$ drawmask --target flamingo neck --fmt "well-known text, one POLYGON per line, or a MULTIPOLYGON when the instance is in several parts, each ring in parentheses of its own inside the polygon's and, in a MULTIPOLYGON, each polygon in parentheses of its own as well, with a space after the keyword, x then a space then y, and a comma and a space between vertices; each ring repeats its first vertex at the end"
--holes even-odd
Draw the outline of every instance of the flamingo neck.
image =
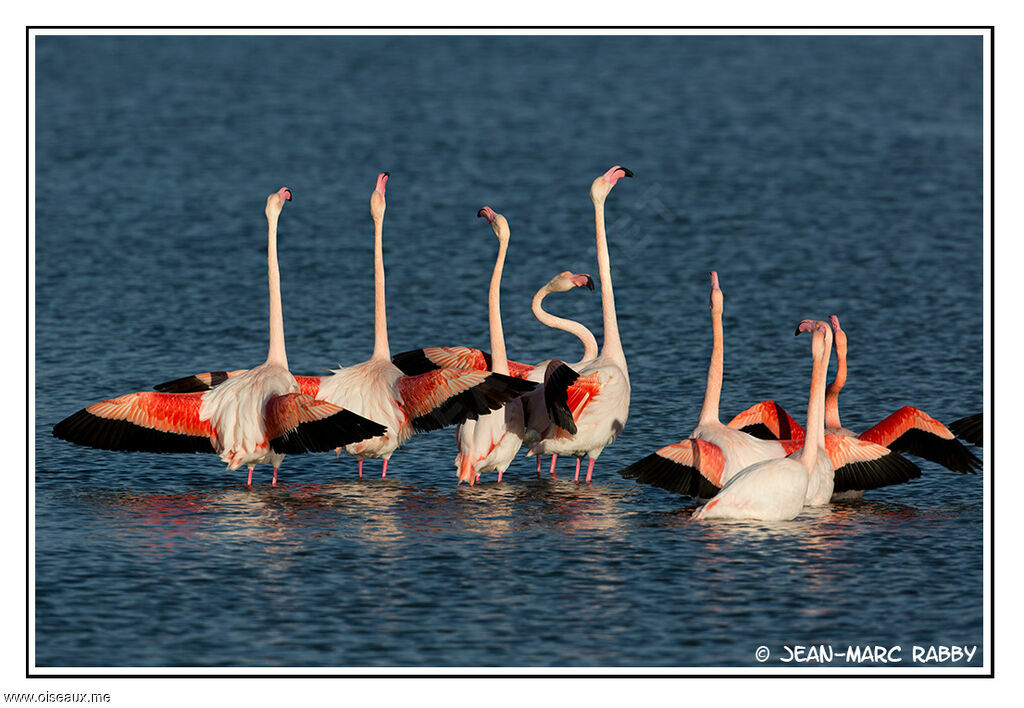
POLYGON ((267 363, 288 367, 284 337, 283 313, 277 252, 277 215, 268 216, 268 260, 269 310, 269 346, 267 363))
POLYGON ((615 360, 625 367, 625 359, 621 344, 617 322, 616 311, 612 286, 611 269, 606 237, 604 214, 604 198, 594 199, 597 254, 601 287, 603 322, 603 343, 602 354, 615 360))
POLYGON ((537 319, 544 325, 570 333, 579 338, 584 348, 584 353, 580 363, 594 359, 598 354, 598 347, 596 339, 590 330, 578 322, 550 314, 542 308, 542 301, 551 291, 545 286, 536 293, 532 302, 531 309, 537 319))
POLYGON ((838 401, 839 394, 844 387, 847 375, 846 358, 842 352, 837 352, 837 369, 835 378, 832 383, 828 386, 826 393, 825 406, 825 426, 828 428, 842 428, 839 412, 838 401))
POLYGON ((713 346, 708 371, 705 393, 699 421, 700 425, 719 422, 719 410, 724 364, 724 345, 722 315, 720 310, 712 309, 713 346))
POLYGON ((489 293, 489 319, 490 343, 492 362, 491 370, 500 374, 509 375, 509 370, 503 334, 500 311, 500 286, 504 263, 508 244, 506 240, 500 240, 498 254, 490 284, 489 293))
POLYGON ((828 363, 830 352, 827 347, 822 357, 814 360, 812 367, 812 378, 807 413, 807 425, 803 448, 802 462, 810 475, 813 471, 819 448, 824 442, 824 401, 828 363))
POLYGON ((374 273, 375 295, 374 330, 374 348, 372 358, 390 360, 390 352, 388 339, 386 315, 385 278, 382 249, 382 219, 374 218, 374 273))

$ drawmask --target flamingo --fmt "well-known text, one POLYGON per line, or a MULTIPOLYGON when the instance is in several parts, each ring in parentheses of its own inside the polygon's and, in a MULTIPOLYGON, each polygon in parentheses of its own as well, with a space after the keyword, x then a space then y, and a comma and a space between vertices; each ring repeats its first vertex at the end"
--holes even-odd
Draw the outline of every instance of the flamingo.
MULTIPOLYGON (((480 475, 492 471, 497 471, 499 481, 521 447, 525 432, 523 407, 520 399, 514 399, 500 409, 461 424, 455 432, 459 450, 455 460, 459 483, 466 480, 472 486, 480 475)), ((488 303, 491 356, 491 368, 496 373, 508 375, 510 371, 506 354, 500 311, 500 285, 510 234, 508 223, 504 216, 485 205, 477 215, 487 220, 499 242, 498 252, 489 287, 488 303)))
MULTIPOLYGON (((539 439, 539 431, 546 430, 553 420, 573 433, 576 429, 571 413, 566 406, 567 388, 576 378, 575 372, 587 361, 598 356, 598 346, 594 336, 583 324, 552 315, 543 309, 542 302, 547 295, 553 292, 565 292, 577 287, 586 287, 593 291, 594 285, 590 275, 564 271, 553 278, 536 292, 532 300, 531 309, 537 319, 547 326, 577 335, 584 347, 584 353, 581 361, 563 366, 560 360, 552 359, 530 365, 508 360, 511 376, 545 384, 523 397, 524 413, 526 417, 525 444, 531 445, 539 439)), ((489 370, 492 365, 491 353, 470 347, 457 346, 453 347, 430 347, 401 353, 393 356, 393 362, 408 374, 426 371, 445 366, 453 366, 489 370)), ((537 470, 540 476, 540 455, 537 470)))
POLYGON ((763 460, 781 458, 787 454, 786 448, 777 441, 762 440, 744 432, 727 427, 720 422, 719 409, 724 363, 724 350, 722 316, 724 307, 724 298, 717 271, 710 271, 710 304, 713 340, 704 398, 698 422, 688 439, 665 447, 619 471, 624 477, 701 498, 710 498, 739 471, 763 460))
POLYGON ((812 378, 807 413, 807 432, 800 452, 787 457, 764 460, 746 467, 730 478, 715 496, 695 511, 692 518, 696 520, 729 519, 750 519, 770 521, 790 521, 800 512, 808 496, 808 487, 818 474, 815 464, 819 457, 828 457, 821 454, 824 435, 824 419, 823 412, 828 360, 831 348, 831 333, 826 323, 804 320, 796 331, 812 331, 812 378))
MULTIPOLYGON (((710 302, 713 342, 704 399, 698 424, 688 439, 662 448, 621 470, 619 474, 643 483, 699 498, 711 498, 740 470, 761 460, 781 458, 800 449, 804 430, 784 411, 774 420, 779 430, 800 429, 799 439, 773 440, 761 439, 732 425, 723 425, 718 418, 724 361, 722 317, 724 302, 717 272, 712 270, 710 302)), ((833 486, 843 491, 853 485, 871 488, 920 476, 918 468, 907 460, 881 446, 869 442, 825 435, 824 448, 831 464, 831 471, 825 471, 823 457, 818 463, 817 483, 808 485, 808 503, 815 505, 827 503, 824 493, 830 474, 833 486)))
POLYGON ((604 207, 607 196, 620 178, 634 176, 631 171, 616 164, 592 182, 590 193, 595 212, 595 232, 601 290, 604 340, 600 355, 580 365, 578 378, 568 389, 568 405, 577 429, 575 434, 558 426, 550 426, 538 442, 531 446, 527 456, 551 454, 553 471, 557 454, 577 457, 576 481, 579 475, 579 461, 584 455, 589 457, 585 482, 590 483, 596 460, 606 446, 615 440, 624 427, 628 416, 630 393, 628 369, 618 330, 604 217, 604 207))
MULTIPOLYGON (((836 315, 831 315, 830 322, 835 334, 834 345, 837 356, 837 373, 826 394, 825 425, 827 436, 841 436, 874 443, 896 452, 904 452, 927 459, 957 472, 973 473, 981 468, 981 462, 939 421, 917 408, 904 406, 871 428, 859 434, 843 427, 839 418, 838 396, 845 384, 847 375, 847 338, 836 315)), ((804 431, 773 401, 762 401, 736 416, 728 425, 744 430, 759 431, 761 435, 779 436, 779 421, 786 418, 789 435, 793 440, 803 439, 804 431)), ((848 491, 864 491, 858 487, 849 487, 848 491)))
POLYGON ((95 403, 54 425, 53 435, 73 443, 111 450, 161 452, 215 452, 233 471, 245 464, 249 469, 247 485, 251 487, 253 466, 270 462, 274 467, 274 486, 280 464, 286 454, 322 451, 384 433, 385 427, 339 406, 315 398, 301 390, 296 378, 289 372, 285 346, 277 246, 277 224, 285 201, 291 201, 291 191, 284 187, 268 197, 265 211, 268 222, 269 346, 267 360, 255 368, 237 371, 209 391, 184 393, 138 392, 95 403))

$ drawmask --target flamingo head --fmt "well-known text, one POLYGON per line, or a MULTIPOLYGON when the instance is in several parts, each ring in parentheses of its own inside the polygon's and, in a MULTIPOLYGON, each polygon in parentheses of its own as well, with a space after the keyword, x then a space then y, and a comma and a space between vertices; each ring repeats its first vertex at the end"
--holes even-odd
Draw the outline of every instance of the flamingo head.
POLYGON ((376 221, 382 220, 386 206, 385 197, 385 193, 386 183, 389 176, 389 172, 383 172, 378 175, 375 188, 371 196, 370 205, 372 218, 376 221))
POLYGON ((837 315, 830 315, 830 322, 834 335, 834 340, 833 342, 835 350, 838 356, 845 358, 847 349, 847 338, 845 333, 841 327, 837 315))
POLYGON ((800 322, 794 334, 798 335, 802 332, 811 332, 813 337, 812 344, 812 354, 815 359, 821 359, 826 361, 832 346, 832 331, 828 322, 805 319, 800 322))
POLYGON ((292 197, 291 190, 283 186, 280 190, 268 196, 266 204, 266 214, 268 218, 275 218, 281 213, 285 201, 291 201, 292 197))
POLYGON ((507 242, 509 238, 510 232, 507 221, 504 216, 496 212, 488 206, 484 206, 478 212, 477 216, 481 218, 485 218, 492 228, 499 241, 507 242))
POLYGON ((717 271, 710 271, 711 286, 710 299, 710 306, 712 313, 721 314, 724 308, 724 296, 719 286, 719 281, 717 271))
POLYGON ((596 202, 605 199, 618 180, 623 177, 633 177, 633 172, 626 168, 616 164, 593 182, 591 188, 591 194, 592 200, 596 202))
POLYGON ((589 274, 575 274, 568 271, 564 271, 552 279, 547 285, 547 289, 552 292, 564 292, 572 289, 576 287, 586 287, 593 291, 595 286, 592 279, 589 274))

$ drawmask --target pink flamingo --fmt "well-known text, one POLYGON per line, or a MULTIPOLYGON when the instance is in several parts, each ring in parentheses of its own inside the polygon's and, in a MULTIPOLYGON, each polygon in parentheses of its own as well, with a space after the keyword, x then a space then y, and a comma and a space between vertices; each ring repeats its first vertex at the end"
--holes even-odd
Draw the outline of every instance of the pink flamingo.
POLYGON ((247 484, 251 486, 252 466, 269 462, 274 465, 274 485, 281 460, 288 454, 323 451, 386 432, 383 426, 336 405, 317 400, 302 391, 295 377, 289 372, 285 347, 277 247, 277 223, 285 201, 291 201, 291 191, 285 187, 267 198, 266 212, 268 223, 268 278, 270 299, 268 360, 253 369, 239 371, 208 391, 187 393, 139 392, 95 403, 56 424, 52 433, 57 437, 78 444, 113 450, 159 452, 215 452, 233 471, 246 464, 250 469, 247 484))
MULTIPOLYGON (((521 447, 525 432, 523 407, 520 399, 513 399, 502 408, 459 425, 455 432, 459 450, 455 460, 459 483, 466 481, 472 486, 486 472, 497 471, 499 481, 521 447)), ((485 205, 477 215, 487 220, 499 242, 499 248, 489 287, 488 303, 491 356, 491 371, 508 376, 509 372, 500 313, 500 285, 510 234, 506 218, 485 205)))
POLYGON ((382 435, 352 443, 344 447, 347 453, 357 458, 361 478, 363 459, 383 458, 382 478, 386 478, 388 461, 393 452, 416 431, 434 430, 498 409, 512 398, 533 388, 530 383, 486 371, 446 367, 409 377, 391 362, 387 331, 385 297, 385 278, 382 250, 382 224, 386 205, 385 190, 389 172, 380 173, 370 201, 374 230, 374 267, 375 279, 374 346, 372 358, 359 364, 334 370, 332 375, 323 377, 301 377, 300 383, 317 397, 384 423, 388 430, 382 435))
MULTIPOLYGON (((543 309, 542 302, 547 295, 553 292, 563 292, 582 286, 594 289, 593 281, 588 274, 575 274, 565 270, 553 278, 536 292, 530 308, 541 324, 577 335, 584 347, 583 358, 577 363, 564 365, 556 358, 530 365, 508 360, 509 373, 515 377, 544 384, 522 398, 526 420, 524 443, 530 446, 539 439, 539 431, 546 430, 553 420, 573 433, 577 428, 566 405, 567 388, 576 378, 575 370, 598 355, 598 346, 593 334, 580 323, 552 315, 543 309)), ((394 356, 392 361, 407 373, 416 373, 446 366, 489 370, 492 365, 491 353, 470 347, 456 346, 452 347, 430 347, 401 353, 394 356)), ((538 477, 540 473, 540 456, 538 456, 538 477)))
POLYGON ((749 519, 773 521, 791 520, 799 513, 809 495, 808 486, 817 474, 815 463, 820 458, 828 458, 820 453, 824 434, 824 399, 828 360, 831 348, 830 333, 827 323, 803 321, 798 331, 812 331, 812 378, 807 413, 807 432, 801 452, 782 458, 763 460, 746 467, 731 477, 714 497, 694 511, 692 518, 696 520, 729 519, 749 519))
MULTIPOLYGON (((837 356, 837 373, 826 394, 825 427, 827 436, 838 436, 870 442, 896 452, 904 452, 927 459, 957 472, 975 472, 981 468, 981 462, 941 423, 919 409, 908 406, 901 408, 870 429, 859 435, 841 425, 837 399, 847 379, 847 338, 836 315, 831 315, 830 321, 835 334, 834 343, 837 356)), ((801 440, 805 432, 773 401, 763 401, 736 416, 729 425, 734 428, 755 431, 755 434, 776 436, 780 435, 780 421, 787 421, 781 426, 788 429, 789 437, 794 440, 801 440)), ((855 492, 875 487, 854 487, 842 490, 855 492)), ((906 481, 898 476, 892 483, 906 481)))
POLYGON ((577 428, 575 434, 559 426, 551 426, 529 450, 528 455, 552 455, 552 472, 558 455, 570 455, 577 458, 576 477, 578 481, 580 459, 584 456, 590 457, 585 482, 591 482, 595 462, 605 447, 615 440, 624 427, 628 416, 630 396, 630 385, 627 365, 618 330, 605 225, 604 207, 607 196, 620 178, 634 176, 630 170, 617 164, 593 181, 590 192, 595 212, 596 245, 601 288, 604 340, 600 354, 594 359, 580 364, 576 381, 568 387, 567 404, 577 428))
POLYGON ((688 439, 665 447, 619 471, 624 477, 701 498, 710 498, 739 471, 763 460, 786 457, 787 450, 780 442, 759 439, 744 432, 727 427, 720 422, 719 410, 724 364, 724 343, 722 319, 724 300, 717 272, 710 272, 711 285, 710 302, 713 342, 706 383, 705 393, 698 423, 688 439))

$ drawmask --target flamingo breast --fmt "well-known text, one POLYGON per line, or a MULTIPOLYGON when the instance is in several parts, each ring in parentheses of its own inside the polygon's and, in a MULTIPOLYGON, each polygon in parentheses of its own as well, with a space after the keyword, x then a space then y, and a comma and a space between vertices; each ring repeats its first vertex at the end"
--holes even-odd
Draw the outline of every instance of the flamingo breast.
POLYGON ((372 359, 355 365, 334 370, 331 375, 322 378, 317 399, 327 401, 387 427, 387 433, 344 446, 347 453, 361 459, 387 457, 411 436, 412 428, 401 407, 402 401, 397 385, 398 379, 404 374, 389 361, 372 359))

